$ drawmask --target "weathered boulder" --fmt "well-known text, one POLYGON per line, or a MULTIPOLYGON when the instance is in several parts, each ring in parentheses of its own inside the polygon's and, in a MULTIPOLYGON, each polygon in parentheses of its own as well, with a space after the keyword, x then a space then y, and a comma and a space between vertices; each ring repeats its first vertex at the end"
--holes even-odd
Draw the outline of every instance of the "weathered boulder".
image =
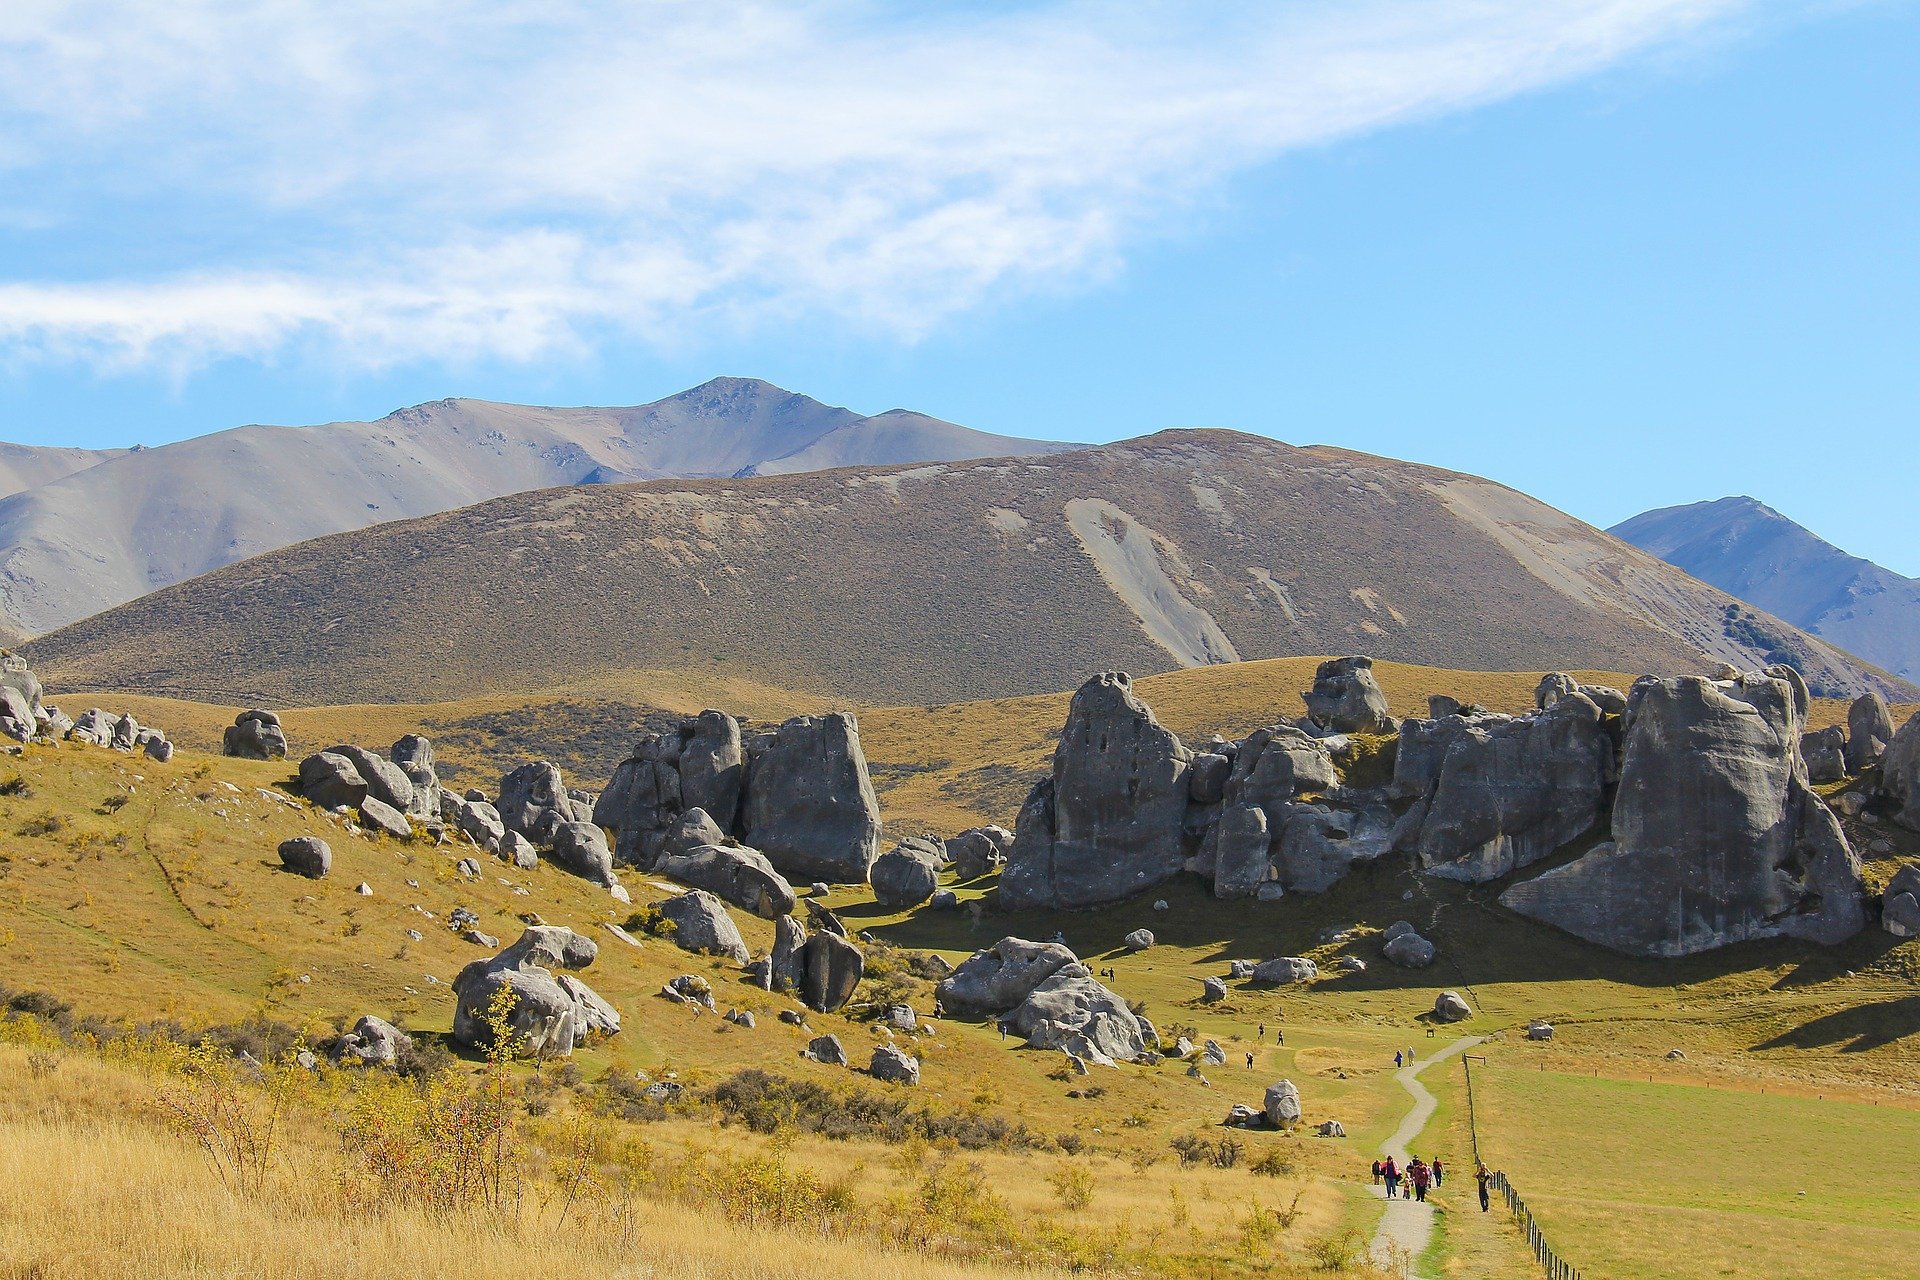
POLYGON ((1846 769, 1849 774, 1858 774, 1868 767, 1879 762, 1886 748, 1894 739, 1894 728, 1889 707, 1881 695, 1875 692, 1861 695, 1849 705, 1847 721, 1846 769))
POLYGON ((278 852, 282 865, 286 870, 310 879, 324 878, 331 871, 332 853, 328 842, 317 837, 303 836, 289 839, 280 843, 278 852))
POLYGON ((691 722, 690 731, 684 733, 678 761, 681 803, 688 809, 703 809, 722 830, 732 830, 738 819, 746 771, 740 724, 733 716, 711 709, 703 711, 691 722))
POLYGON ((801 991, 804 1004, 818 1012, 833 1012, 844 1006, 852 997, 864 972, 864 955, 857 945, 841 936, 823 930, 808 937, 802 952, 804 974, 801 991))
POLYGON ((1204 751, 1195 754, 1189 766, 1189 797, 1193 803, 1203 805, 1215 804, 1223 800, 1227 783, 1232 773, 1234 758, 1220 752, 1204 751))
POLYGON ((1074 953, 1062 944, 1033 942, 1009 936, 1001 938, 990 948, 977 951, 936 986, 937 1001, 948 1016, 965 1018, 1001 1014, 1019 1005, 1042 983, 1067 966, 1079 963, 1074 953))
POLYGON ((396 741, 389 750, 388 757, 392 764, 405 774, 413 789, 413 801, 403 810, 411 816, 428 820, 437 815, 440 789, 432 743, 426 737, 416 734, 407 734, 396 741))
MULTIPOLYGON (((508 833, 496 809, 489 802, 458 797, 443 789, 441 793, 440 813, 443 819, 470 837, 482 848, 509 857, 501 845, 508 833)), ((512 833, 516 840, 525 841, 516 833, 512 833)))
POLYGON ((160 763, 167 763, 172 759, 175 752, 175 748, 173 743, 162 737, 155 736, 147 739, 143 746, 144 755, 160 763))
POLYGON ((554 973, 553 969, 584 969, 597 955, 597 944, 567 928, 534 925, 526 930, 520 939, 492 958, 471 963, 461 970, 452 985, 456 1000, 452 1031, 455 1041, 475 1049, 492 1045, 492 1003, 503 987, 513 993, 507 1020, 519 1050, 551 1055, 567 1055, 591 1034, 614 1034, 620 1030, 620 1015, 586 984, 568 972, 554 973))
POLYGON ((1271 859, 1275 882, 1288 892, 1326 892, 1357 864, 1378 859, 1392 848, 1394 825, 1393 813, 1383 806, 1369 806, 1358 811, 1332 808, 1319 804, 1288 805, 1283 828, 1271 859))
POLYGON ((412 1038, 388 1022, 373 1015, 365 1015, 360 1018, 348 1032, 342 1035, 334 1045, 333 1058, 336 1063, 355 1062, 370 1064, 393 1065, 402 1052, 412 1048, 412 1038))
POLYGON ((1403 825, 1419 866, 1437 876, 1483 884, 1540 860, 1587 832, 1603 819, 1606 788, 1613 771, 1614 746, 1597 705, 1577 688, 1554 697, 1545 709, 1526 716, 1450 717, 1408 726, 1420 746, 1415 759, 1403 768, 1396 761, 1396 780, 1404 790, 1433 757, 1418 754, 1444 744, 1431 785, 1417 800, 1418 839, 1403 825))
POLYGON ((952 862, 956 877, 961 882, 973 880, 989 874, 1003 864, 1013 841, 1013 834, 1002 827, 986 826, 969 829, 947 841, 945 848, 947 858, 952 862))
POLYGON ((271 711, 251 709, 238 714, 233 725, 224 729, 222 751, 223 756, 266 761, 287 758, 289 746, 279 715, 271 711))
POLYGON ((878 851, 881 827, 878 802, 870 780, 854 716, 838 712, 823 716, 804 716, 788 720, 773 732, 756 734, 747 745, 748 758, 742 818, 743 839, 763 853, 782 875, 842 883, 864 883, 878 851))
POLYGON ((1052 776, 1038 784, 1022 810, 999 890, 1001 904, 1010 909, 1030 907, 1080 908, 1121 901, 1173 877, 1184 864, 1183 829, 1189 793, 1187 770, 1191 754, 1134 694, 1127 674, 1109 671, 1084 683, 1075 694, 1053 759, 1052 776))
POLYGON ((1838 726, 1829 726, 1823 729, 1806 733, 1801 736, 1800 750, 1806 766, 1809 781, 1816 784, 1839 782, 1848 776, 1846 757, 1847 739, 1845 730, 1838 726))
POLYGON ((1259 983, 1280 985, 1312 981, 1319 976, 1316 962, 1303 957, 1277 957, 1263 962, 1256 966, 1252 975, 1252 980, 1259 983))
MULTIPOLYGON (((368 784, 351 760, 335 752, 318 752, 303 759, 298 770, 299 782, 302 793, 312 804, 324 809, 355 808, 368 796, 368 784)), ((78 724, 74 732, 78 734, 82 730, 78 724)))
POLYGON ((842 1042, 837 1035, 825 1034, 811 1040, 806 1051, 806 1055, 821 1063, 829 1065, 847 1066, 849 1061, 847 1053, 842 1042))
POLYGON ((1554 1027, 1549 1023, 1538 1020, 1530 1021, 1525 1030, 1526 1038, 1531 1041, 1551 1041, 1554 1037, 1554 1027))
POLYGON ((943 853, 941 846, 923 838, 908 838, 874 861, 870 870, 870 879, 876 901, 883 906, 896 909, 914 906, 928 900, 937 888, 943 853))
POLYGON ((1911 829, 1920 830, 1920 713, 1915 713, 1893 736, 1880 759, 1877 793, 1894 803, 1894 821, 1911 829))
POLYGON ((1405 968, 1422 968, 1430 966, 1437 956, 1437 946, 1431 941, 1410 929, 1405 933, 1389 935, 1382 950, 1382 955, 1393 964, 1405 968))
POLYGON ((1789 936, 1833 944, 1859 931, 1866 920, 1860 866, 1831 812, 1810 789, 1798 747, 1809 697, 1803 681, 1788 667, 1775 667, 1720 683, 1700 677, 1644 678, 1635 683, 1627 712, 1624 760, 1612 814, 1613 841, 1503 893, 1501 901, 1513 909, 1625 954, 1644 956, 1683 956, 1749 939, 1789 936))
POLYGON ((693 807, 681 814, 660 831, 656 856, 651 864, 656 869, 664 869, 670 857, 707 847, 728 846, 733 844, 719 826, 703 808, 693 807))
POLYGON ((745 942, 720 899, 705 890, 693 889, 660 904, 660 913, 674 925, 673 939, 678 946, 695 953, 723 955, 744 966, 750 958, 745 942))
POLYGON ((571 874, 599 885, 610 887, 616 883, 613 867, 612 852, 601 829, 590 822, 569 821, 556 824, 552 830, 550 856, 553 862, 571 874))
POLYGON ((399 839, 412 839, 413 829, 406 816, 399 810, 369 793, 361 802, 358 811, 361 822, 368 828, 399 839))
POLYGON ((869 1066, 869 1074, 875 1079, 887 1082, 918 1086, 920 1080, 920 1065, 917 1059, 898 1047, 888 1044, 882 1044, 875 1047, 869 1066))
POLYGON ((1395 726, 1386 697, 1373 675, 1371 657, 1354 656, 1324 661, 1317 667, 1312 689, 1302 693, 1308 717, 1317 727, 1328 732, 1384 734, 1392 732, 1395 726))
POLYGON ((1300 1090, 1289 1080, 1282 1080, 1266 1088, 1264 1099, 1264 1110, 1267 1121, 1272 1127, 1290 1130, 1299 1122, 1303 1114, 1300 1090))
POLYGON ((1432 1011, 1433 1020, 1443 1023, 1449 1023, 1466 1020, 1473 1016, 1471 1008, 1456 991, 1444 991, 1436 998, 1432 1011))
POLYGON ((1211 976, 1202 980, 1202 994, 1201 998, 1203 1003, 1216 1003, 1225 1000, 1229 993, 1226 983, 1220 978, 1211 976))
MULTIPOLYGON (((415 804, 412 783, 404 771, 385 757, 357 746, 343 744, 328 748, 326 753, 346 758, 365 782, 368 795, 403 813, 409 812, 415 804)), ((438 793, 437 784, 433 796, 437 808, 438 793)))
POLYGON ((1124 1001, 1094 979, 1084 967, 1076 964, 1059 971, 1038 985, 1007 1017, 1012 1028, 1034 1048, 1063 1050, 1094 1064, 1107 1065, 1136 1059, 1148 1049, 1148 1033, 1124 1001))
POLYGON ((1920 864, 1909 863, 1903 865, 1893 876, 1882 897, 1882 925, 1885 931, 1897 937, 1907 938, 1920 936, 1920 864))
POLYGON ((1256 804, 1237 804, 1222 807, 1213 834, 1213 888, 1215 896, 1222 899, 1255 895, 1272 870, 1271 832, 1267 812, 1256 804))
POLYGON ((1582 684, 1566 673, 1550 673, 1542 679, 1535 691, 1535 708, 1543 710, 1551 707, 1562 698, 1577 693, 1594 703, 1603 713, 1616 715, 1625 711, 1627 696, 1617 689, 1607 686, 1582 684))
POLYGON ((1155 936, 1151 930, 1144 928, 1139 928, 1126 935, 1123 939, 1123 944, 1131 951, 1143 951, 1154 946, 1156 941, 1155 936))
POLYGON ((806 974, 805 946, 808 936, 805 927, 790 915, 781 915, 775 921, 775 938, 769 959, 768 974, 768 988, 775 991, 798 992, 803 988, 806 974))
POLYGON ((537 868, 539 864, 538 852, 530 841, 516 831, 505 831, 497 841, 497 852, 499 857, 519 869, 530 870, 537 868))
POLYGON ((495 807, 506 828, 521 834, 537 847, 543 849, 551 846, 558 828, 565 823, 591 821, 592 809, 581 805, 568 793, 561 770, 550 762, 541 761, 522 765, 503 776, 495 807))
POLYGON ((708 845, 665 855, 656 869, 662 874, 718 895, 722 899, 766 919, 782 918, 793 910, 797 900, 793 888, 756 849, 708 845))

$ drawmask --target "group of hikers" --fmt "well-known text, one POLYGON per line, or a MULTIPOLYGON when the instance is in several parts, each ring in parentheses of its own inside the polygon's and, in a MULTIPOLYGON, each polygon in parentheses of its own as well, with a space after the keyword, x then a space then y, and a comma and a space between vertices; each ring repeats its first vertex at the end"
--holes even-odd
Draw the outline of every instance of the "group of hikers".
MULTIPOLYGON (((1429 1162, 1413 1156, 1403 1168, 1391 1156, 1373 1161, 1372 1173, 1375 1185, 1384 1184, 1386 1199, 1402 1198, 1425 1202, 1429 1189, 1439 1187, 1444 1182, 1445 1166, 1437 1156, 1429 1162)), ((1474 1172, 1482 1212, 1489 1211, 1491 1198, 1490 1187, 1493 1175, 1484 1163, 1478 1163, 1474 1172)))

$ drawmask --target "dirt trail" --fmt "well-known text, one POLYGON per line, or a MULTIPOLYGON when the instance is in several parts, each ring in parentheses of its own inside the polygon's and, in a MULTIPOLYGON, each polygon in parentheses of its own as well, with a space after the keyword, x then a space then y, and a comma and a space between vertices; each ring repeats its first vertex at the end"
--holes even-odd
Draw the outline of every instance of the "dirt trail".
MULTIPOLYGON (((1432 1234, 1434 1208, 1428 1203, 1398 1198, 1385 1201, 1385 1213, 1369 1251, 1374 1259, 1383 1268, 1403 1258, 1409 1268, 1404 1273, 1406 1280, 1420 1280, 1411 1269, 1427 1247, 1432 1234)), ((1403 1066, 1394 1076, 1415 1102, 1397 1129, 1382 1145, 1381 1156, 1390 1156, 1403 1168, 1410 1158, 1408 1146, 1419 1136, 1437 1107, 1437 1101, 1417 1078, 1426 1070, 1480 1043, 1485 1037, 1462 1037, 1443 1049, 1403 1066)), ((1374 1186, 1371 1193, 1384 1200, 1384 1186, 1374 1186)))

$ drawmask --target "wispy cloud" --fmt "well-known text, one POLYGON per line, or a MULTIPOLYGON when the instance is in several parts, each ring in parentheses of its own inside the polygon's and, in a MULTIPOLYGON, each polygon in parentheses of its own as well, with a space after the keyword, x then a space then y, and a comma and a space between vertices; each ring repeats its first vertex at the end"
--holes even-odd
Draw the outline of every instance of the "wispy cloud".
POLYGON ((778 4, 745 0, 168 0, 14 0, 0 9, 0 228, 67 218, 86 243, 61 258, 103 265, 0 279, 0 348, 13 357, 182 366, 316 343, 359 363, 474 357, 530 358, 584 347, 608 331, 659 340, 691 327, 821 315, 908 338, 1003 291, 1074 283, 1116 268, 1127 248, 1236 174, 1291 150, 1560 83, 1697 32, 1742 7, 1741 0, 1380 0, 1374 3, 1041 0, 991 9, 854 0, 778 4), (92 197, 135 211, 108 229, 86 215, 92 197), (67 193, 55 215, 29 195, 49 187, 67 193), (128 255, 125 239, 162 247, 128 255))

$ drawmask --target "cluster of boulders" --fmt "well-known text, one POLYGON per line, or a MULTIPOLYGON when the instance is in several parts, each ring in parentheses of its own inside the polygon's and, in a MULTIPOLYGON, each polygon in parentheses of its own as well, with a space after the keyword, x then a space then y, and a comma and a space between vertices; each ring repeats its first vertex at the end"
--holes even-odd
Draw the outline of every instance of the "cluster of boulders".
POLYGON ((573 930, 555 926, 530 926, 519 940, 489 959, 474 961, 463 968, 452 984, 456 1000, 452 1031, 455 1041, 482 1050, 494 1044, 496 1019, 513 1035, 515 1049, 545 1056, 566 1055, 591 1035, 611 1035, 620 1031, 620 1014, 572 972, 588 967, 598 955, 597 943, 573 930), (502 989, 512 993, 502 1020, 495 1003, 502 989))
POLYGON ((594 807, 593 821, 614 833, 618 860, 652 871, 677 843, 689 814, 699 811, 702 831, 719 836, 710 846, 751 849, 780 876, 833 883, 865 883, 879 850, 881 822, 854 716, 844 713, 795 717, 774 728, 746 732, 738 718, 710 709, 667 730, 646 736, 619 767, 594 807))
POLYGON ((995 1017, 1004 1028, 1023 1037, 1030 1047, 1061 1051, 1081 1065, 1157 1059, 1158 1034, 1145 1018, 1133 1012, 1122 998, 1102 985, 1069 948, 1059 943, 1037 943, 1009 936, 972 955, 936 986, 939 1010, 954 1017, 995 1017))
POLYGON ((89 709, 76 720, 45 700, 44 687, 21 656, 0 649, 0 733, 19 742, 56 743, 63 739, 145 756, 162 763, 172 760, 176 748, 164 730, 141 725, 130 712, 117 716, 99 708, 89 709))
MULTIPOLYGON (((1920 718, 1895 734, 1884 701, 1868 694, 1850 707, 1848 729, 1804 733, 1811 698, 1792 667, 1708 677, 1641 678, 1628 693, 1554 672, 1539 682, 1531 712, 1509 716, 1444 697, 1431 698, 1427 716, 1395 722, 1366 657, 1321 663, 1302 719, 1190 747, 1157 721, 1124 673, 1102 673, 1077 690, 1048 775, 1023 804, 999 885, 1004 908, 1084 908, 1125 901, 1188 870, 1207 879, 1219 898, 1325 891, 1357 865, 1402 852, 1425 874, 1480 884, 1510 878, 1551 857, 1584 848, 1572 861, 1510 886, 1500 900, 1512 908, 1629 955, 1674 956, 1776 935, 1834 943, 1861 929, 1869 908, 1859 860, 1812 782, 1878 766, 1876 792, 1920 830, 1920 718), (1349 780, 1369 735, 1394 735, 1392 779, 1349 780)), ((1411 968, 1433 963, 1435 945, 1402 921, 1387 932, 1385 958, 1411 968)))
POLYGON ((258 709, 242 711, 223 733, 222 754, 227 757, 265 761, 288 758, 289 750, 288 741, 277 712, 258 709))

